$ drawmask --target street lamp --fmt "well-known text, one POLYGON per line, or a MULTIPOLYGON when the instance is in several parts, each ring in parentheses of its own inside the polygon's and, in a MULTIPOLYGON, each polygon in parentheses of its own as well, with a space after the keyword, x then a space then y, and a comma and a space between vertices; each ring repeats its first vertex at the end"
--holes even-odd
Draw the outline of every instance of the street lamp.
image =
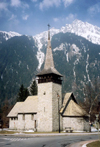
POLYGON ((59 123, 59 134, 60 132, 60 114, 59 103, 60 97, 58 93, 57 92, 58 102, 58 111, 59 123))

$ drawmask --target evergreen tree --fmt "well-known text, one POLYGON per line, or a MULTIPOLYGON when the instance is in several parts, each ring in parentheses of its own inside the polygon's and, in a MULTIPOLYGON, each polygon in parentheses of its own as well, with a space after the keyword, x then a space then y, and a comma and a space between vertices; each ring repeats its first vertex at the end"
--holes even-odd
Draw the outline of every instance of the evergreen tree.
POLYGON ((30 91, 31 95, 37 95, 37 84, 35 80, 34 80, 30 88, 30 91))
POLYGON ((23 84, 22 84, 19 90, 18 96, 17 97, 17 101, 24 101, 27 97, 28 95, 29 97, 29 92, 27 88, 24 88, 23 84))
POLYGON ((24 95, 25 99, 29 96, 29 92, 27 88, 24 88, 24 95))

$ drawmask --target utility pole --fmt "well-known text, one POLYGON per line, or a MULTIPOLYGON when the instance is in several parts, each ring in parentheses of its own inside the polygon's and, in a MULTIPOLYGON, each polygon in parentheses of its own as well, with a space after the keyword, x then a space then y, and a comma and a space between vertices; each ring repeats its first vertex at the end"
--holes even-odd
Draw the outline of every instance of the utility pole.
POLYGON ((59 103, 60 97, 58 93, 57 92, 58 102, 58 111, 59 123, 59 134, 60 132, 60 114, 59 103))

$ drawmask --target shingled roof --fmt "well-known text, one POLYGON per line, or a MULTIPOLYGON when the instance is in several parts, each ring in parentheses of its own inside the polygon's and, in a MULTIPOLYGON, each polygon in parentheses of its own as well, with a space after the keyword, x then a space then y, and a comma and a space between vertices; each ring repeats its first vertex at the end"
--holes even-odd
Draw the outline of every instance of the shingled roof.
POLYGON ((81 108, 78 104, 73 94, 74 93, 66 93, 64 99, 62 109, 61 107, 60 113, 64 116, 86 116, 87 115, 86 111, 81 108))
POLYGON ((38 96, 28 96, 26 100, 23 102, 17 102, 11 110, 7 116, 8 117, 17 117, 19 113, 37 113, 38 103, 38 96))
POLYGON ((18 113, 37 113, 38 103, 38 96, 28 96, 26 100, 25 100, 18 113))
POLYGON ((62 76, 55 68, 51 67, 47 69, 44 68, 39 74, 36 75, 39 76, 49 74, 55 74, 60 76, 61 78, 62 76))
POLYGON ((17 117, 18 116, 18 112, 21 107, 23 103, 24 102, 17 102, 11 110, 7 116, 8 117, 17 117))

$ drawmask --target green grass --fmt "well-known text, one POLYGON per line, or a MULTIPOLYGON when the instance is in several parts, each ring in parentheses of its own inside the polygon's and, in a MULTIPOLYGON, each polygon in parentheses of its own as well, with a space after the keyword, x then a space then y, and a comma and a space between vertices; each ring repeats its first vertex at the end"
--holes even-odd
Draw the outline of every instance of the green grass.
POLYGON ((96 141, 94 142, 90 143, 86 146, 89 147, 100 147, 100 141, 96 141))
POLYGON ((16 131, 12 131, 2 130, 1 132, 0 130, 0 134, 9 134, 20 133, 16 131))
MULTIPOLYGON (((47 134, 56 133, 60 133, 58 132, 24 132, 22 133, 29 134, 47 134)), ((59 132, 62 133, 64 132, 59 132)))
MULTIPOLYGON (((21 131, 21 133, 28 134, 47 134, 56 133, 60 133, 58 132, 27 132, 21 131)), ((6 130, 2 130, 1 129, 0 134, 11 134, 20 133, 20 131, 10 131, 6 130)), ((62 132, 61 131, 61 133, 62 133, 62 132)))

